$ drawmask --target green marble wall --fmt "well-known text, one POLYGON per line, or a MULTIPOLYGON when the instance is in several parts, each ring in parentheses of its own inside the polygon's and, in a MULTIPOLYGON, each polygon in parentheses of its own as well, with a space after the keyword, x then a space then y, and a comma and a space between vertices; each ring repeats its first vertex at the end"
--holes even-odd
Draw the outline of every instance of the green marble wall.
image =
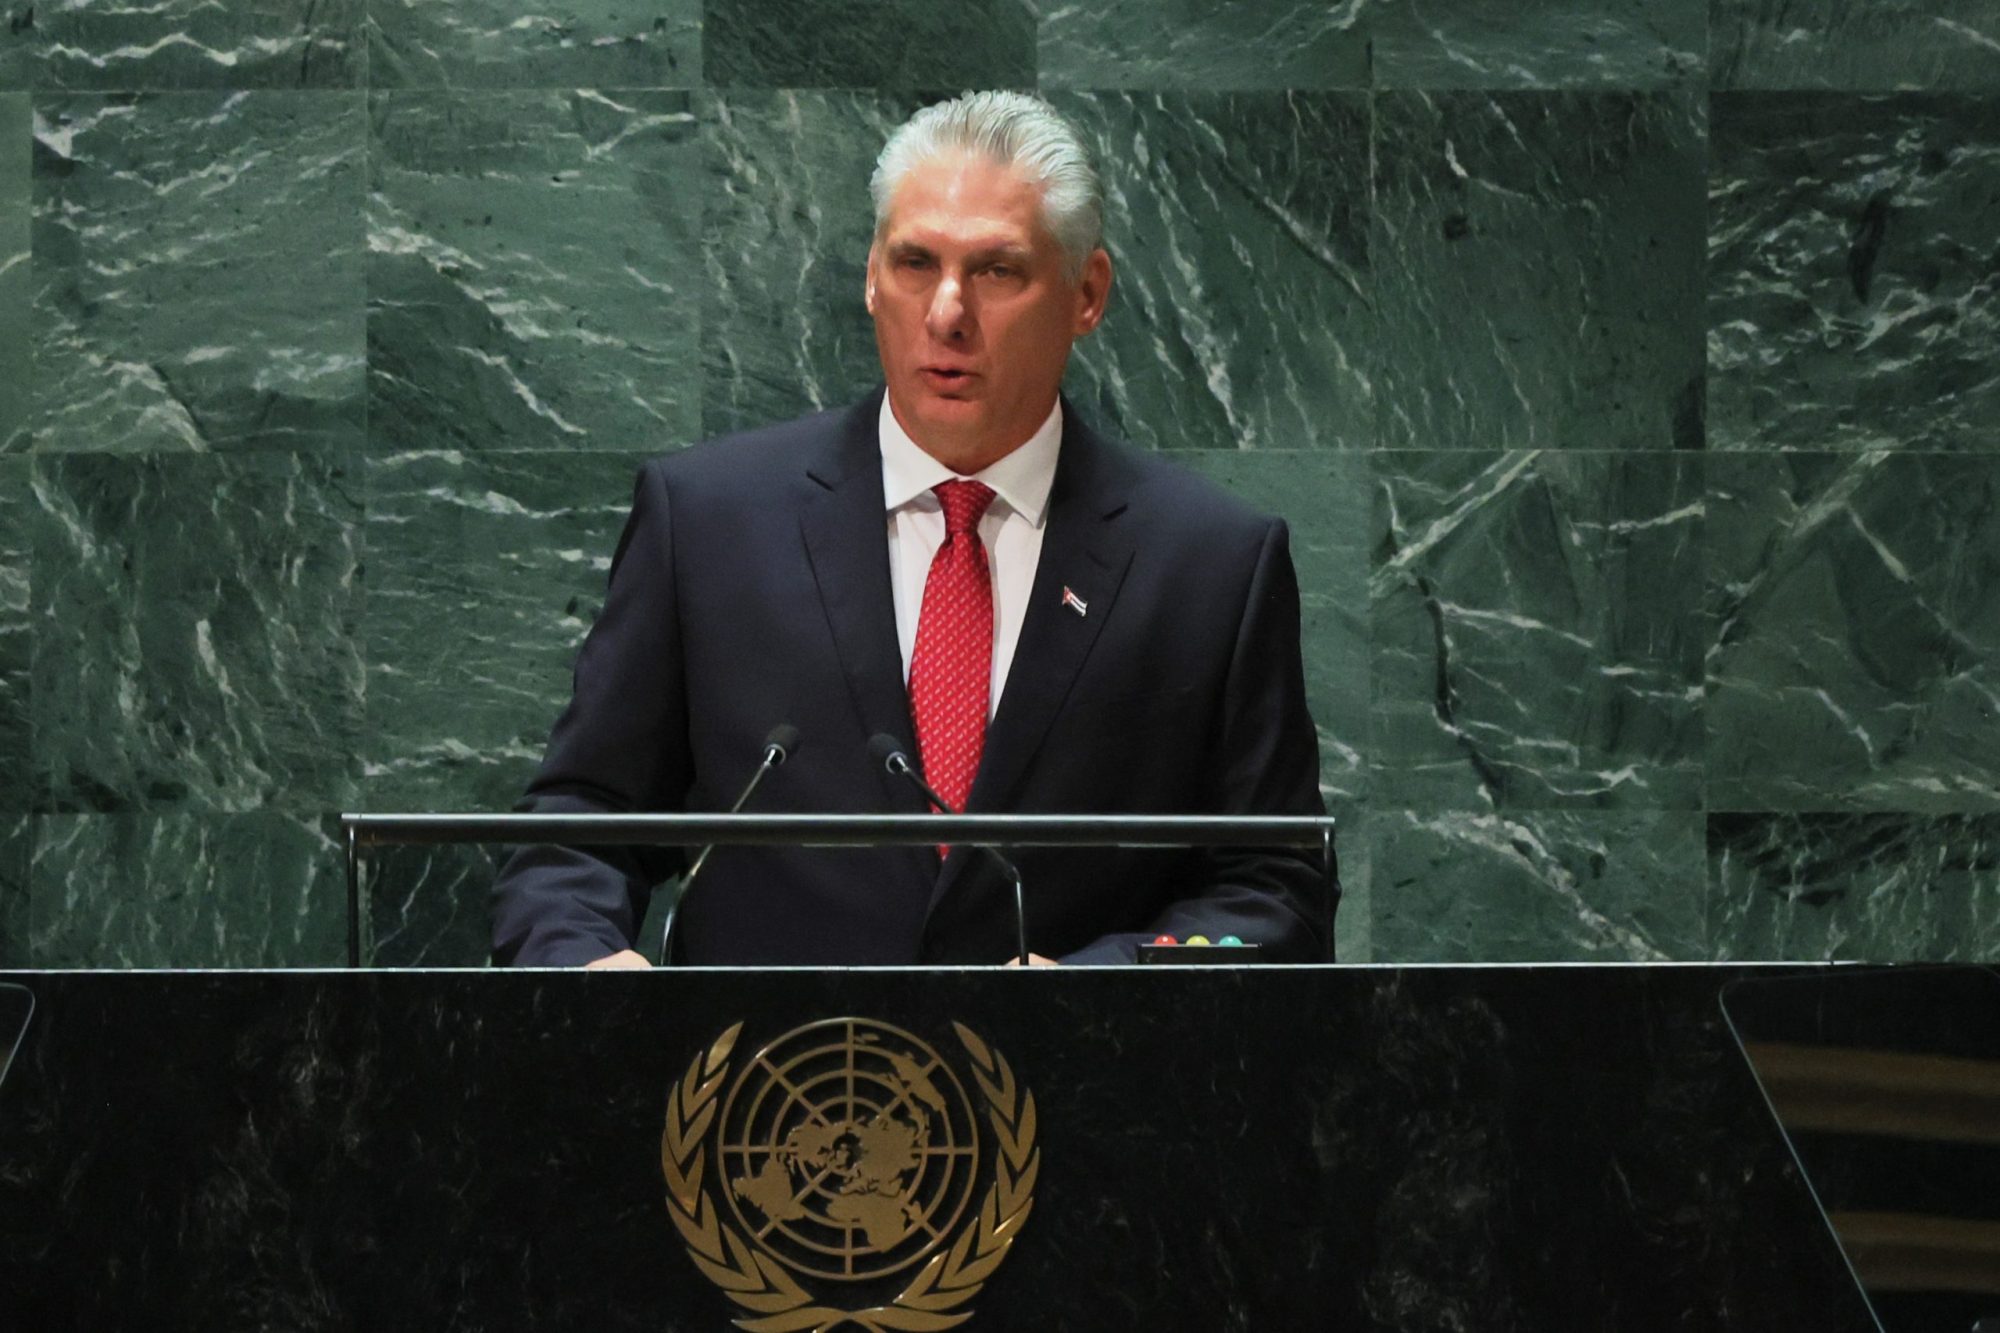
MULTIPOLYGON (((1118 279, 1111 322, 1078 355, 1069 390, 1091 415, 1289 517, 1302 580, 1310 689, 1350 887, 1340 938, 1348 959, 1996 958, 2000 945, 2000 12, 1991 0, 1239 0, 651 0, 647 3, 381 0, 0 4, 0 966, 325 965, 342 955, 338 809, 501 809, 532 767, 598 600, 637 460, 715 432, 848 400, 871 383, 875 351, 859 298, 868 166, 887 128, 939 90, 1038 87, 1072 115, 1105 158, 1118 279)), ((366 918, 378 962, 479 962, 490 852, 460 848, 384 858, 366 918)))

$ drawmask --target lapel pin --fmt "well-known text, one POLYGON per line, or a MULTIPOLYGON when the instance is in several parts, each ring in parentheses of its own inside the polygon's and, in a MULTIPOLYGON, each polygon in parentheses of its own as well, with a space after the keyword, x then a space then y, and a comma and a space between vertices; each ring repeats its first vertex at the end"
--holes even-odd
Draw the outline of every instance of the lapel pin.
POLYGON ((1062 596, 1062 605, 1074 611, 1080 618, 1087 615, 1087 603, 1069 587, 1065 585, 1062 596))

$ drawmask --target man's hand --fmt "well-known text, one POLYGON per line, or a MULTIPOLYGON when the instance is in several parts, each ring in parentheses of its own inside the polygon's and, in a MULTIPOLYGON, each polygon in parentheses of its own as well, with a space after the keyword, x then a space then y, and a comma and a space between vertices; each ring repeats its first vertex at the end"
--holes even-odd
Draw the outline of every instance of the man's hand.
POLYGON ((650 969, 652 965, 644 956, 634 950, 626 949, 585 964, 585 970, 641 970, 650 969))
MULTIPOLYGON (((1038 967, 1052 967, 1060 965, 1055 960, 1032 952, 1028 956, 1028 965, 1038 967)), ((1021 967, 1021 961, 1017 958, 1011 958, 1005 966, 1012 967, 1021 967)))

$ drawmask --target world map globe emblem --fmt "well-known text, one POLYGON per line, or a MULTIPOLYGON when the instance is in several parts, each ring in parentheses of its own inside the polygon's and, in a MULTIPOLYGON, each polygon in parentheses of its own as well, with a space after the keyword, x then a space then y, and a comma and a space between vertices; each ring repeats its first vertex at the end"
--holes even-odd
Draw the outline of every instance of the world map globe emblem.
POLYGON ((808 1024, 771 1041, 742 1068, 724 1100, 716 1131, 720 1193, 751 1243, 801 1275, 858 1282, 903 1270, 952 1239, 978 1185, 980 1140, 975 1106, 956 1072, 931 1046, 909 1032, 868 1019, 844 1018, 808 1024))

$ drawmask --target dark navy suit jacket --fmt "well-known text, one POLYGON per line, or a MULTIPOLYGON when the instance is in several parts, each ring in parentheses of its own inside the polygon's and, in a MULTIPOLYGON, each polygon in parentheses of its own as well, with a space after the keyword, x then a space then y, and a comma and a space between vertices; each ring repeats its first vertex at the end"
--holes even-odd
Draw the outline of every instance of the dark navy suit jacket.
MULTIPOLYGON (((916 754, 895 626, 878 438, 881 391, 854 407, 702 444, 645 464, 613 564, 607 601, 576 660, 573 694, 520 809, 547 812, 725 810, 755 766, 770 727, 789 721, 802 733, 795 755, 766 779, 752 805, 759 812, 923 812, 922 799, 869 758, 868 737, 887 732, 916 754)), ((1316 734, 1305 704, 1299 643, 1299 598, 1284 525, 1160 458, 1096 436, 1069 408, 1030 603, 967 807, 974 812, 1321 814, 1316 734)), ((959 847, 941 867, 934 849, 717 848, 680 909, 675 952, 693 963, 758 965, 1001 962, 1013 954, 1012 894, 981 853, 959 847)), ((1021 849, 1029 945, 1072 962, 1125 962, 1155 933, 1236 935, 1285 960, 1319 959, 1324 902, 1317 855, 1280 850, 1152 851, 1021 849)), ((680 870, 679 851, 536 848, 517 852, 494 885, 495 960, 505 964, 574 966, 630 946, 652 886, 680 870)))

